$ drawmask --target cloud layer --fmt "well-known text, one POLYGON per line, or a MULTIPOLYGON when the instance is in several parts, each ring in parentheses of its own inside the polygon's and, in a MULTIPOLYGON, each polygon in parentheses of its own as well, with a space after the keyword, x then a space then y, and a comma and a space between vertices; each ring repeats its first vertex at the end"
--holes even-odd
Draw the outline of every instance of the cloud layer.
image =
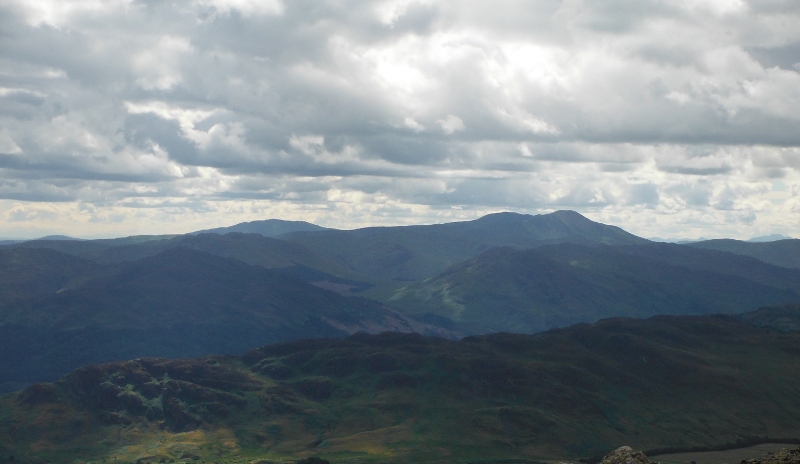
POLYGON ((800 216, 800 4, 794 0, 564 1, 439 2, 423 0, 353 1, 155 0, 5 1, 0 6, 0 215, 6 220, 5 236, 59 231, 78 235, 177 232, 267 217, 308 220, 335 227, 447 221, 504 209, 531 213, 571 208, 646 236, 748 236, 776 232, 799 236, 800 216))

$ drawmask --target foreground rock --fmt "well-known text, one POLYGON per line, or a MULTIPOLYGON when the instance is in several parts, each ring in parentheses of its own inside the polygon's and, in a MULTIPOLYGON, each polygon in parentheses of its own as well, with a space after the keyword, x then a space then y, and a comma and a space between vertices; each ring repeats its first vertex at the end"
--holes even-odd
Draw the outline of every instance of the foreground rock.
POLYGON ((741 461, 741 464, 791 464, 800 463, 800 447, 793 449, 782 449, 774 452, 770 452, 760 457, 741 461))
POLYGON ((651 462, 643 452, 634 450, 628 446, 623 446, 607 454, 602 460, 600 464, 651 464, 651 462))

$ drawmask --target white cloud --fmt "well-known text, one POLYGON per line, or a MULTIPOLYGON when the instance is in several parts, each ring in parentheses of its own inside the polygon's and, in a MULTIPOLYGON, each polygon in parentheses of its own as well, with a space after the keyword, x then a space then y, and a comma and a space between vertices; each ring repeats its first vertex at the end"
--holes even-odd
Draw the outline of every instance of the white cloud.
POLYGON ((456 132, 465 130, 465 125, 461 118, 457 116, 450 114, 444 118, 436 121, 441 126, 443 133, 450 135, 456 132))
POLYGON ((0 129, 0 154, 10 154, 14 155, 22 153, 22 150, 11 137, 6 129, 0 129))
POLYGON ((182 78, 180 67, 181 60, 185 54, 191 53, 193 49, 188 38, 166 35, 161 37, 155 45, 134 55, 133 60, 133 66, 138 76, 135 82, 146 90, 168 90, 181 82, 182 78))

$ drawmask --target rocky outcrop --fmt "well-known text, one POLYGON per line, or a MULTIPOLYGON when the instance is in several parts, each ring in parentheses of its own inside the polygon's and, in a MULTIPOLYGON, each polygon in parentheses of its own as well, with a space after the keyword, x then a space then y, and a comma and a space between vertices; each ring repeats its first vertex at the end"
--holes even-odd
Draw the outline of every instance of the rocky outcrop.
POLYGON ((800 463, 800 448, 793 449, 782 449, 774 452, 770 452, 760 457, 741 461, 741 464, 796 464, 800 463))
POLYGON ((651 464, 651 462, 643 452, 634 450, 628 446, 623 446, 607 454, 599 464, 651 464))

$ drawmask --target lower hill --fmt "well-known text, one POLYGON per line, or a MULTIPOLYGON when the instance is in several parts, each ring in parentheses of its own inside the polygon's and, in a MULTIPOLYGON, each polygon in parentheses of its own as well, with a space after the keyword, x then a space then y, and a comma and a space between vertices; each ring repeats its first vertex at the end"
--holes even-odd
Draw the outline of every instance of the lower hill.
POLYGON ((5 390, 36 381, 53 380, 73 369, 87 364, 147 356, 188 357, 219 353, 239 353, 267 343, 321 336, 342 337, 359 331, 376 332, 387 330, 426 331, 426 327, 388 310, 377 302, 361 298, 348 298, 264 268, 190 249, 177 247, 137 261, 109 266, 101 266, 50 250, 12 250, 15 256, 28 259, 32 255, 46 254, 51 264, 29 274, 40 279, 18 277, 21 284, 18 298, 3 300, 0 312, 0 384, 5 390))
POLYGON ((598 456, 625 443, 637 449, 709 447, 753 437, 796 437, 800 428, 800 363, 800 334, 760 328, 731 316, 663 316, 645 320, 611 319, 533 335, 503 334, 468 337, 458 342, 412 334, 353 335, 345 339, 315 339, 266 346, 237 357, 219 356, 188 360, 142 359, 80 368, 53 384, 39 384, 0 398, 0 459, 13 454, 18 462, 170 462, 174 461, 227 462, 265 461, 316 456, 335 462, 518 462, 598 456))
POLYGON ((488 251, 477 258, 451 267, 434 278, 412 284, 397 291, 386 303, 411 316, 445 325, 463 333, 479 334, 503 331, 531 333, 581 322, 591 322, 614 316, 647 317, 659 314, 681 315, 743 312, 755 307, 783 303, 800 302, 800 271, 766 264, 755 259, 711 250, 699 250, 679 245, 658 244, 622 247, 577 245, 567 243, 526 250, 499 248, 488 251))
POLYGON ((752 312, 745 313, 738 316, 745 321, 756 326, 784 332, 800 332, 800 305, 795 304, 765 307, 752 312))

